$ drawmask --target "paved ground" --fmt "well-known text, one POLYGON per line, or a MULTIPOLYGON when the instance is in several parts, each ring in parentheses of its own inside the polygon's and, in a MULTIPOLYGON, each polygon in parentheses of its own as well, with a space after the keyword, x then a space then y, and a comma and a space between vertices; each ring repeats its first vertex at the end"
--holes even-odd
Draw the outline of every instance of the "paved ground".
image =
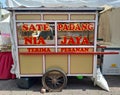
MULTIPOLYGON (((82 80, 78 80, 75 78, 69 78, 67 88, 63 89, 63 91, 61 92, 51 92, 43 94, 45 95, 120 95, 120 76, 105 76, 106 79, 108 83, 110 88, 110 92, 105 91, 98 87, 93 85, 93 83, 89 78, 85 78, 82 80)), ((40 88, 42 87, 41 82, 39 82, 40 80, 29 89, 21 89, 17 87, 16 82, 15 80, 0 80, 0 95, 43 95, 40 92, 40 88)))

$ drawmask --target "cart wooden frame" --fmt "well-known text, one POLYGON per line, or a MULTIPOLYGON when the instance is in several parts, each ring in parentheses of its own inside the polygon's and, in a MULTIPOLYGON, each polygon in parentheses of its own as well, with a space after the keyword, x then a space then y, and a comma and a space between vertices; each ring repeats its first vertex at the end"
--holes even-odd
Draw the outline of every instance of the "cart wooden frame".
MULTIPOLYGON (((94 79, 96 75, 97 63, 97 35, 98 19, 99 11, 103 10, 101 9, 103 8, 90 8, 84 7, 82 8, 10 8, 8 9, 12 12, 13 26, 14 24, 13 32, 12 36, 14 37, 16 50, 15 53, 17 60, 17 67, 19 72, 18 73, 19 78, 22 77, 39 77, 44 75, 48 69, 55 68, 61 69, 66 75, 67 76, 80 76, 78 75, 85 76, 92 76, 94 79), (82 24, 80 23, 91 24, 91 22, 94 26, 92 27, 94 28, 92 32, 91 32, 93 37, 92 40, 92 44, 85 45, 77 44, 71 45, 70 43, 69 45, 65 44, 61 45, 58 41, 58 35, 60 34, 58 31, 58 27, 57 27, 59 23, 66 24, 72 23, 76 24, 77 23, 82 24), (47 45, 49 44, 43 45, 36 45, 31 42, 31 44, 21 44, 18 30, 18 26, 21 25, 28 24, 28 26, 32 24, 40 23, 44 24, 45 22, 54 26, 54 40, 52 45, 47 45), (48 49, 49 47, 51 52, 43 52, 45 51, 39 52, 29 52, 28 48, 32 49, 31 48, 35 49, 39 48, 40 51, 42 47, 43 48, 48 49), (69 52, 70 48, 74 50, 74 48, 79 48, 81 49, 86 48, 90 49, 86 52, 82 51, 78 52, 69 52), (60 49, 66 48, 66 51, 62 52, 61 53, 60 49), (77 61, 76 62, 76 63, 73 62, 77 61), (35 63, 30 63, 33 62, 35 63)), ((34 27, 30 28, 31 29, 34 27)), ((33 51, 35 50, 30 50, 33 51)))

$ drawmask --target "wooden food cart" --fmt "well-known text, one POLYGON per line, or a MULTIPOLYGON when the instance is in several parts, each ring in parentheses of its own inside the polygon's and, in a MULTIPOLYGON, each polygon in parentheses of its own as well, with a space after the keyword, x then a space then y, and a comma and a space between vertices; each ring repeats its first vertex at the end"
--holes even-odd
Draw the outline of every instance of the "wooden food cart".
POLYGON ((92 76, 94 79, 96 75, 97 63, 97 37, 98 17, 98 13, 103 9, 101 8, 90 8, 86 7, 80 8, 46 8, 42 7, 44 8, 12 8, 8 9, 12 12, 13 16, 12 14, 13 23, 14 27, 12 36, 15 38, 15 46, 16 50, 15 53, 17 61, 18 71, 19 78, 24 77, 42 77, 42 83, 45 88, 50 91, 54 91, 61 90, 67 83, 67 76, 76 76, 80 75, 85 76, 92 76))

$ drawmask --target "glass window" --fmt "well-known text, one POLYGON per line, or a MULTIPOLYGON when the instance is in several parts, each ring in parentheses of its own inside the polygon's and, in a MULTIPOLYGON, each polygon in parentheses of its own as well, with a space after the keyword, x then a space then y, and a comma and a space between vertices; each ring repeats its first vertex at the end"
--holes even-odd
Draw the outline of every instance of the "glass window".
POLYGON ((58 41, 58 45, 93 45, 94 43, 94 34, 95 28, 94 23, 88 22, 67 22, 69 23, 64 22, 61 22, 57 23, 57 33, 58 31, 57 35, 58 41))
POLYGON ((18 39, 18 44, 21 45, 46 45, 44 46, 49 45, 55 45, 55 38, 54 40, 55 36, 54 38, 55 34, 55 24, 53 22, 49 23, 48 22, 46 23, 26 23, 22 22, 24 23, 17 23, 17 27, 16 27, 18 39))

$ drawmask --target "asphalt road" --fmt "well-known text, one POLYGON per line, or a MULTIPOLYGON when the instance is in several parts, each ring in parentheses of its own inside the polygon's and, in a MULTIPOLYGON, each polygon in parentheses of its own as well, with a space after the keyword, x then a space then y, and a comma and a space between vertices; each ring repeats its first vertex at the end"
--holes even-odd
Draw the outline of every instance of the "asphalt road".
MULTIPOLYGON (((68 82, 67 87, 60 92, 49 92, 43 94, 45 95, 120 95, 120 76, 105 76, 106 79, 110 88, 110 91, 108 92, 104 90, 97 86, 94 86, 92 80, 91 82, 90 78, 86 78, 86 77, 81 80, 78 80, 76 77, 68 78, 68 82)), ((41 79, 38 80, 32 87, 28 89, 24 89, 18 88, 16 84, 16 80, 15 79, 13 80, 0 80, 0 95, 43 95, 41 92, 40 94, 40 90, 42 86, 41 83, 41 79)))

